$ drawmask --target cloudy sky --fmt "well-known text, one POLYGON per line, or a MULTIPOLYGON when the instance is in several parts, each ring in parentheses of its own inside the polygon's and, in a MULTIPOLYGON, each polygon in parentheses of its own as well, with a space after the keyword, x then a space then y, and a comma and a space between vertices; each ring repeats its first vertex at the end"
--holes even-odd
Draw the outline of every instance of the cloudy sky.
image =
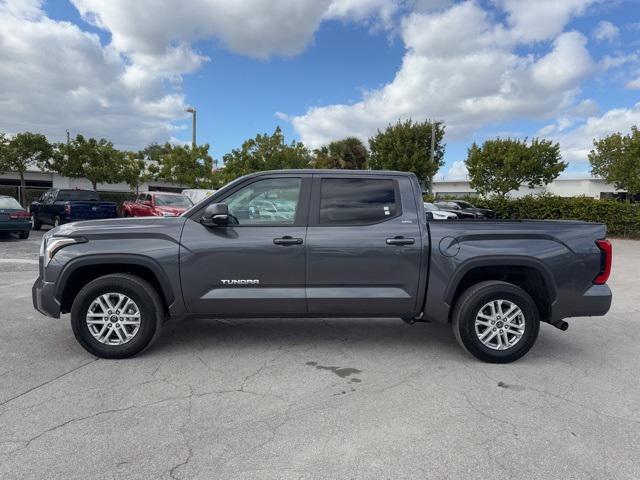
POLYGON ((447 164, 440 173, 454 178, 464 174, 462 163, 469 143, 497 136, 525 137, 540 136, 559 140, 572 172, 588 171, 586 157, 593 138, 640 125, 640 0, 47 0, 0 0, 0 132, 40 131, 56 142, 64 139, 66 131, 108 138, 121 148, 137 149, 152 141, 189 141, 191 124, 183 109, 192 104, 198 108, 198 141, 210 143, 213 155, 218 158, 258 132, 270 132, 279 124, 289 138, 298 138, 313 147, 352 134, 364 139, 398 119, 438 119, 447 123, 447 164))

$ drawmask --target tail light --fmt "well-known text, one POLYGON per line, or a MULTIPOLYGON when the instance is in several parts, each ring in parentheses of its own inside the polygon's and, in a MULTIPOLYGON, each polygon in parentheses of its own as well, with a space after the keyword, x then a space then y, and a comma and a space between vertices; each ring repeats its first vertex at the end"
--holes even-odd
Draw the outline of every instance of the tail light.
POLYGON ((595 242, 597 246, 601 252, 600 269, 599 273, 593 281, 594 284, 601 285, 606 283, 609 277, 611 272, 612 260, 612 246, 609 240, 605 239, 602 239, 595 242))
POLYGON ((17 211, 19 212, 14 212, 9 214, 9 220, 25 220, 30 219, 30 215, 28 212, 24 211, 17 211))
POLYGON ((69 216, 71 215, 71 205, 68 201, 64 206, 64 210, 66 215, 69 216))

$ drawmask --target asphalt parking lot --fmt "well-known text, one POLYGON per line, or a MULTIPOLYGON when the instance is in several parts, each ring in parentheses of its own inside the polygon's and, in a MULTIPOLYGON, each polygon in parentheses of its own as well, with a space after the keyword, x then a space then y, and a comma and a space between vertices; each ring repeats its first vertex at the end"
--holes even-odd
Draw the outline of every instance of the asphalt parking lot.
POLYGON ((31 286, 37 275, 37 253, 41 233, 34 232, 28 241, 0 237, 0 479, 13 479, 405 479, 409 478, 640 479, 640 312, 637 280, 640 269, 640 242, 614 240, 613 306, 607 317, 572 319, 567 333, 543 324, 537 345, 525 358, 512 365, 485 365, 464 354, 446 326, 431 324, 406 325, 398 319, 193 321, 168 326, 153 347, 134 359, 110 361, 89 356, 75 341, 67 317, 57 320, 42 317, 31 306, 31 286))

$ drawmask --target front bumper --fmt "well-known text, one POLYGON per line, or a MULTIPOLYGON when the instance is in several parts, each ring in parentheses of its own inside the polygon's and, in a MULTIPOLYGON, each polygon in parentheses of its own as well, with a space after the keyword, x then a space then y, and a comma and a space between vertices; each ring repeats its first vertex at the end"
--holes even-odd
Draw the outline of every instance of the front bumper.
POLYGON ((60 306, 55 297, 55 283, 43 281, 39 276, 32 288, 32 299, 34 308, 44 315, 55 318, 60 318, 60 306))

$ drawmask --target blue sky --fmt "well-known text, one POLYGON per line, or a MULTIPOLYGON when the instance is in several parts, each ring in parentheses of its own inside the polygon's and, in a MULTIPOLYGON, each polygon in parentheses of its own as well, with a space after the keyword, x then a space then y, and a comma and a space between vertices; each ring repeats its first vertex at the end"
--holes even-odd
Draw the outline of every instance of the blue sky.
POLYGON ((543 136, 560 141, 572 172, 589 170, 585 159, 592 138, 640 122, 640 1, 575 0, 528 2, 509 0, 455 2, 448 0, 320 0, 312 2, 245 0, 232 7, 220 0, 195 0, 190 4, 167 0, 161 9, 152 1, 96 0, 0 0, 0 21, 31 70, 7 53, 0 55, 7 77, 0 76, 7 106, 0 115, 0 130, 38 129, 57 140, 65 131, 107 137, 123 148, 138 148, 150 141, 190 141, 190 121, 182 111, 187 104, 198 108, 198 142, 209 142, 213 156, 218 159, 247 139, 281 125, 288 139, 301 139, 313 147, 352 134, 364 138, 398 119, 443 119, 448 126, 446 163, 441 175, 464 175, 461 163, 471 142, 497 136, 543 136), (59 100, 44 102, 38 95, 45 90, 59 100), (51 72, 54 60, 61 70, 51 72))

